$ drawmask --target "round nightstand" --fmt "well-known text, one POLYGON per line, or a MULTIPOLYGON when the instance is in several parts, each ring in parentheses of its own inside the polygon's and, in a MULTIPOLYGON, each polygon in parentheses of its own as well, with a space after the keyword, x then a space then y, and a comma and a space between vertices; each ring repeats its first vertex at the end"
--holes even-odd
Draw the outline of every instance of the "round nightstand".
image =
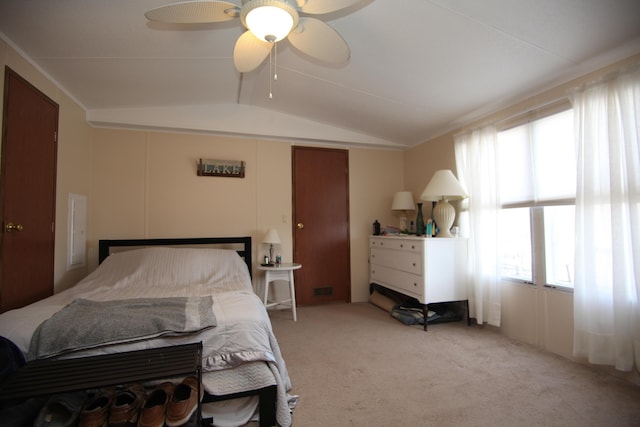
POLYGON ((263 302, 266 308, 267 308, 279 305, 287 305, 291 307, 294 321, 297 321, 295 291, 293 270, 301 269, 302 265, 297 263, 283 263, 270 266, 258 265, 258 270, 265 271, 265 275, 264 298, 263 302), (270 283, 276 281, 284 281, 289 283, 290 298, 283 300, 269 302, 268 299, 269 289, 270 283))

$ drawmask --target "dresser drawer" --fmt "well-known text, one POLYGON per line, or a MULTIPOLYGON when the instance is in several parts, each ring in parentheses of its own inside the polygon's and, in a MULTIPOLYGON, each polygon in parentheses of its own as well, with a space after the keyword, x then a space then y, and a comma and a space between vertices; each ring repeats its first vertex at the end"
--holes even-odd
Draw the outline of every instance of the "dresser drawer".
POLYGON ((422 242, 418 241, 412 241, 409 239, 380 238, 371 238, 370 243, 371 248, 379 248, 401 250, 409 251, 414 252, 421 254, 423 250, 422 242))
POLYGON ((378 265, 414 274, 421 275, 422 273, 422 257, 420 253, 412 252, 376 247, 372 247, 370 254, 370 261, 372 265, 378 265))
POLYGON ((421 276, 378 265, 371 264, 370 278, 372 282, 394 289, 404 294, 415 298, 424 303, 424 289, 423 284, 424 282, 421 276))

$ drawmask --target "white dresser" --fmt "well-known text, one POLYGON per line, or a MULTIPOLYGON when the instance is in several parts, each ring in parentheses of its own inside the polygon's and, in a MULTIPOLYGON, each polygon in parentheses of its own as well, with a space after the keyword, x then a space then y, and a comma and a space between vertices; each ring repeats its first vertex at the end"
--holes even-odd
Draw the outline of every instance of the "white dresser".
MULTIPOLYGON (((467 301, 467 320, 468 318, 467 275, 467 262, 468 240, 463 238, 428 238, 412 236, 370 236, 369 243, 370 283, 380 285, 416 299, 423 305, 423 311, 426 319, 427 305, 432 303, 462 301, 467 301)), ((423 328, 427 329, 427 321, 423 328)))

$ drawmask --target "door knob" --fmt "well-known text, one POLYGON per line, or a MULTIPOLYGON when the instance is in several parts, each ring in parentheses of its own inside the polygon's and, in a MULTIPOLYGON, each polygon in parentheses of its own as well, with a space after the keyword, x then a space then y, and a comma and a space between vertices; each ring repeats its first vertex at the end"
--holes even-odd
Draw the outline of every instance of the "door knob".
POLYGON ((23 226, 20 224, 14 224, 11 222, 5 225, 7 226, 5 228, 7 232, 12 232, 16 231, 18 232, 23 230, 23 226))
POLYGON ((304 224, 302 223, 297 223, 297 227, 298 229, 302 229, 304 228, 304 224))

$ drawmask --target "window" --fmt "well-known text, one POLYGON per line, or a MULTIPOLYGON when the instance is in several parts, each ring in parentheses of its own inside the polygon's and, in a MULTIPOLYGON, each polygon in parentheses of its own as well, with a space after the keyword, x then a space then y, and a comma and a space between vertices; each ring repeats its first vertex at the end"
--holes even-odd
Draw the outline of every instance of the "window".
POLYGON ((503 209, 499 214, 499 220, 501 233, 499 242, 501 250, 501 254, 500 264, 501 276, 523 281, 529 283, 533 283, 531 228, 530 230, 531 217, 529 208, 514 208, 512 209, 503 209))
POLYGON ((500 200, 502 207, 500 214, 500 252, 501 272, 503 278, 555 287, 573 288, 574 234, 574 213, 576 181, 576 162, 573 133, 573 110, 565 109, 559 112, 555 111, 542 117, 536 117, 510 124, 498 133, 498 168, 500 187, 500 200))
POLYGON ((574 238, 575 232, 574 228, 575 210, 575 205, 568 205, 564 206, 550 206, 544 207, 545 255, 545 268, 546 284, 556 286, 573 287, 574 257, 574 238))

